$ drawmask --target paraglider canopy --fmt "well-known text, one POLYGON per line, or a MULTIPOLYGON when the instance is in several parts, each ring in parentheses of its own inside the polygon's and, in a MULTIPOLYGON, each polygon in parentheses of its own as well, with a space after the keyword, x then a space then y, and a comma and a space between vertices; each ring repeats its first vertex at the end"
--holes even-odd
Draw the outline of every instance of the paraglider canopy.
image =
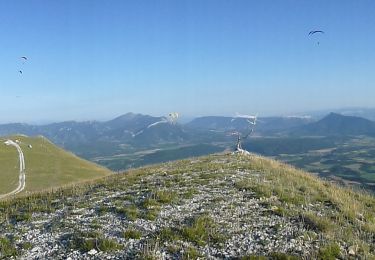
POLYGON ((176 112, 172 112, 168 114, 168 120, 169 120, 171 124, 176 124, 177 120, 179 116, 180 115, 176 112))
POLYGON ((310 31, 308 35, 310 36, 311 35, 318 33, 324 34, 324 31, 318 30, 312 30, 314 31, 310 31))
MULTIPOLYGON (((316 34, 324 34, 325 32, 321 30, 313 30, 309 32, 308 35, 308 36, 312 36, 316 34)), ((318 40, 317 44, 319 45, 320 43, 318 40)))

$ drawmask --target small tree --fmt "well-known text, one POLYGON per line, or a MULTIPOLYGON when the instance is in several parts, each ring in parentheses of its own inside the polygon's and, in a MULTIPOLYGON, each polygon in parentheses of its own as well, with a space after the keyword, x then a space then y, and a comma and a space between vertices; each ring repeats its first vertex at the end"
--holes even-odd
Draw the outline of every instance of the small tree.
POLYGON ((244 154, 248 154, 249 152, 243 149, 242 146, 242 141, 245 140, 254 132, 257 120, 257 115, 254 116, 250 115, 238 115, 237 118, 245 118, 246 120, 249 124, 249 131, 244 135, 242 135, 240 131, 237 131, 233 134, 237 135, 237 139, 236 152, 244 154))

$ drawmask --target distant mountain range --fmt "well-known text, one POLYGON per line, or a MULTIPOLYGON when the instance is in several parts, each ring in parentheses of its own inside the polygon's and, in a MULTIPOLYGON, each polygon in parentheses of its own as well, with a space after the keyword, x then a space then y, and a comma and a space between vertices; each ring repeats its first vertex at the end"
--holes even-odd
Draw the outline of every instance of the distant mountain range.
POLYGON ((375 136, 375 122, 360 117, 352 116, 347 116, 335 113, 331 113, 319 121, 302 126, 296 128, 290 131, 293 135, 300 135, 323 136, 351 136, 362 135, 375 136))
POLYGON ((81 122, 69 121, 39 126, 23 124, 8 124, 0 125, 0 136, 15 134, 23 134, 31 136, 42 135, 50 139, 57 144, 64 146, 74 145, 74 143, 81 144, 86 144, 92 142, 118 141, 131 143, 137 145, 174 141, 182 141, 186 139, 187 135, 180 125, 171 125, 165 117, 154 117, 146 115, 128 113, 107 122, 91 121, 81 122))
MULTIPOLYGON (((249 124, 246 118, 236 117, 214 116, 199 117, 186 124, 172 124, 164 117, 155 117, 147 115, 128 113, 111 120, 103 122, 95 121, 87 121, 83 122, 69 121, 38 126, 18 123, 0 125, 0 136, 15 134, 24 134, 30 136, 42 135, 50 139, 55 143, 65 147, 74 146, 78 144, 89 144, 93 142, 125 142, 134 146, 149 146, 158 145, 162 143, 175 142, 182 143, 196 141, 212 140, 213 131, 227 136, 231 131, 245 131, 249 129, 249 124)), ((335 113, 331 113, 317 122, 312 117, 259 117, 255 130, 257 135, 287 134, 298 135, 375 135, 375 123, 369 120, 363 118, 352 116, 346 116, 335 113)), ((215 138, 221 138, 217 135, 215 138)))
MULTIPOLYGON (((136 145, 149 145, 158 144, 164 142, 179 142, 190 141, 196 138, 197 131, 211 131, 226 132, 235 130, 242 131, 247 130, 249 126, 248 121, 244 118, 215 116, 201 117, 197 118, 186 124, 172 124, 164 117, 154 117, 147 115, 128 113, 111 120, 103 122, 95 121, 87 121, 83 122, 69 121, 38 126, 18 123, 0 125, 0 136, 15 134, 23 134, 31 136, 42 135, 61 145, 76 143, 88 143, 96 141, 116 141, 127 142, 136 145)), ((260 133, 265 133, 287 129, 298 126, 304 125, 313 121, 311 118, 297 117, 265 117, 259 119, 257 123, 256 130, 260 133)))
MULTIPOLYGON (((16 134, 22 134, 30 136, 42 135, 58 145, 73 152, 78 155, 90 160, 99 161, 105 165, 108 160, 120 160, 119 165, 132 164, 133 159, 120 159, 125 154, 133 154, 137 152, 148 153, 156 149, 176 149, 181 152, 182 147, 194 147, 201 144, 214 145, 216 150, 229 149, 235 144, 235 137, 231 135, 235 130, 244 133, 249 130, 249 123, 246 118, 238 117, 210 116, 196 118, 185 124, 171 124, 166 117, 158 117, 132 113, 128 113, 111 120, 103 122, 95 121, 78 122, 70 121, 37 126, 25 124, 6 124, 0 125, 0 136, 4 136, 16 134)), ((260 117, 257 122, 254 135, 259 137, 306 136, 351 136, 362 135, 375 136, 375 123, 369 120, 358 117, 341 115, 333 112, 317 122, 314 118, 304 116, 274 117, 260 117)), ((198 148, 194 148, 194 152, 191 156, 202 154, 198 148)), ((182 148, 186 150, 192 150, 192 148, 182 148)), ((262 146, 260 150, 267 149, 262 146)))
POLYGON ((315 118, 320 119, 324 117, 328 114, 333 112, 339 114, 347 116, 353 116, 360 117, 373 121, 375 121, 375 108, 357 107, 350 107, 346 108, 343 108, 326 110, 322 110, 305 112, 305 114, 311 115, 315 118))

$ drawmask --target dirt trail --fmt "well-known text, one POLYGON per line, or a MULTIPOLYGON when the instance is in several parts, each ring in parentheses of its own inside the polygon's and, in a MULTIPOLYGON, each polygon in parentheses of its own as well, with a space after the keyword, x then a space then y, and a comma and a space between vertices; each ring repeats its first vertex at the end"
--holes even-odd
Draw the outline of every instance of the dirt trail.
POLYGON ((15 142, 11 140, 8 140, 4 143, 7 145, 15 146, 19 154, 19 183, 17 188, 9 193, 0 195, 0 199, 5 198, 9 196, 14 195, 24 190, 25 186, 26 179, 25 170, 25 166, 24 155, 22 150, 18 144, 18 143, 15 142))

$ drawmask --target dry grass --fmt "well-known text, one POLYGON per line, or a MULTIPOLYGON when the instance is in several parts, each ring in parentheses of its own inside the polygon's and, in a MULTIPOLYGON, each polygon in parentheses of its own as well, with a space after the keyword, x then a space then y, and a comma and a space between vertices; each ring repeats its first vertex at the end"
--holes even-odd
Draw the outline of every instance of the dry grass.
POLYGON ((375 199, 373 195, 365 191, 360 191, 338 186, 286 164, 259 156, 254 155, 247 157, 243 157, 237 165, 238 169, 249 169, 257 171, 261 174, 261 179, 249 179, 244 183, 239 184, 243 187, 254 190, 261 196, 269 197, 274 196, 278 197, 281 201, 289 205, 288 213, 291 215, 302 215, 309 216, 315 223, 325 234, 327 239, 334 241, 340 241, 345 240, 348 244, 356 247, 364 253, 370 251, 374 252, 375 248, 369 242, 375 235, 375 199), (322 209, 326 207, 321 216, 316 216, 316 209, 313 213, 305 210, 318 204, 322 209))
MULTIPOLYGON (((225 154, 203 157, 196 160, 190 159, 131 170, 123 174, 111 176, 87 183, 47 192, 36 193, 18 198, 0 202, 0 223, 8 223, 14 215, 23 212, 27 218, 29 213, 54 211, 64 203, 78 207, 74 203, 82 203, 82 197, 105 190, 118 191, 124 191, 124 185, 129 186, 138 182, 141 190, 149 191, 149 196, 138 206, 137 213, 134 218, 142 217, 141 212, 147 212, 164 204, 174 203, 183 197, 185 193, 196 193, 186 189, 177 190, 187 185, 182 176, 195 174, 196 178, 191 181, 204 181, 213 182, 217 178, 224 178, 243 172, 251 172, 251 176, 232 184, 239 190, 253 191, 261 201, 267 201, 274 212, 287 216, 292 219, 300 219, 309 229, 316 230, 320 235, 319 239, 328 246, 316 254, 337 254, 337 244, 342 247, 354 247, 358 255, 369 258, 375 257, 375 250, 373 242, 375 235, 375 198, 370 194, 363 191, 357 191, 332 184, 317 177, 285 164, 256 155, 246 156, 225 154), (158 183, 159 187, 151 186, 145 180, 150 177, 156 179, 161 176, 168 177, 167 180, 173 181, 174 185, 166 189, 167 181, 163 180, 158 183), (55 200, 59 200, 59 205, 54 204, 55 200), (74 197, 73 202, 66 199, 74 197)), ((200 221, 195 221, 179 235, 188 237, 193 242, 205 240, 206 233, 200 234, 195 227, 201 225, 200 221)), ((170 237, 175 236, 168 229, 163 236, 170 237)), ((210 225, 208 229, 212 241, 213 229, 210 225)), ((128 217, 133 213, 125 212, 128 217)))

